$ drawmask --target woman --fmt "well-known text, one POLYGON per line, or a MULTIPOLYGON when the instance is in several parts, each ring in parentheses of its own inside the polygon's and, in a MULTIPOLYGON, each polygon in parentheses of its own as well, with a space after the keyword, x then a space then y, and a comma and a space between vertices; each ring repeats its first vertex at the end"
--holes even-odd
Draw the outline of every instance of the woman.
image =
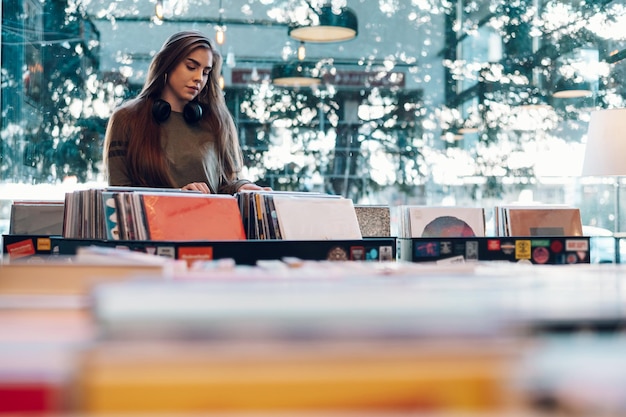
POLYGON ((152 60, 144 87, 139 95, 116 110, 110 118, 106 131, 104 155, 109 185, 177 188, 200 191, 204 193, 222 193, 233 194, 243 189, 256 190, 264 188, 236 177, 242 166, 242 157, 235 126, 218 83, 223 59, 206 36, 196 31, 182 31, 171 36, 152 60))

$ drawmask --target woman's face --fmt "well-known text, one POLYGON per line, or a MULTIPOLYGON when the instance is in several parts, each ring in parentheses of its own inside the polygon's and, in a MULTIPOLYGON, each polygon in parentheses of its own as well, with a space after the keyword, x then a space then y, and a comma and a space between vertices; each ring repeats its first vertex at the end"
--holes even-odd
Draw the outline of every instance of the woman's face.
POLYGON ((167 75, 167 81, 164 89, 160 97, 170 103, 173 111, 181 112, 186 104, 194 99, 206 85, 213 66, 213 53, 207 48, 199 47, 195 49, 170 72, 167 75))

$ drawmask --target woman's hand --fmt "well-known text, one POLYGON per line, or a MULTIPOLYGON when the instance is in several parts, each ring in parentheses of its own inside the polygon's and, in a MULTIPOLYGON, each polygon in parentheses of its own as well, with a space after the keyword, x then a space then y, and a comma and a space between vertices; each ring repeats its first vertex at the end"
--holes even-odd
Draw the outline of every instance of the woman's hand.
POLYGON ((210 192, 209 188, 207 184, 202 182, 194 182, 196 183, 191 183, 186 185, 181 189, 186 190, 198 191, 205 194, 209 194, 210 192))
POLYGON ((247 183, 243 185, 237 190, 258 190, 271 191, 273 190, 269 187, 262 187, 256 184, 252 183, 247 183))

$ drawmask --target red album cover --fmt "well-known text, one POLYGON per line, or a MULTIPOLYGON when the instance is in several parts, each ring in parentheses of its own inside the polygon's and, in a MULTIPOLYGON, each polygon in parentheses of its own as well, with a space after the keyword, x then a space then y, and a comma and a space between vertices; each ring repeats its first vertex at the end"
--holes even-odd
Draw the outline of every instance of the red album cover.
POLYGON ((181 194, 156 193, 152 194, 145 193, 141 195, 144 208, 145 222, 149 240, 160 241, 221 240, 245 240, 246 238, 240 211, 235 197, 227 195, 181 194))

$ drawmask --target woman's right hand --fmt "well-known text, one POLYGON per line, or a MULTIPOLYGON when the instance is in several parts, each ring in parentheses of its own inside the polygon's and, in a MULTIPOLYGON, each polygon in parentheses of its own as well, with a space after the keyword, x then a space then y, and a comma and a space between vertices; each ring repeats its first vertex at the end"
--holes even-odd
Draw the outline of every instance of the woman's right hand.
POLYGON ((210 192, 209 188, 207 184, 202 182, 194 182, 196 183, 191 183, 186 185, 181 189, 186 190, 198 191, 205 194, 209 194, 210 192))

